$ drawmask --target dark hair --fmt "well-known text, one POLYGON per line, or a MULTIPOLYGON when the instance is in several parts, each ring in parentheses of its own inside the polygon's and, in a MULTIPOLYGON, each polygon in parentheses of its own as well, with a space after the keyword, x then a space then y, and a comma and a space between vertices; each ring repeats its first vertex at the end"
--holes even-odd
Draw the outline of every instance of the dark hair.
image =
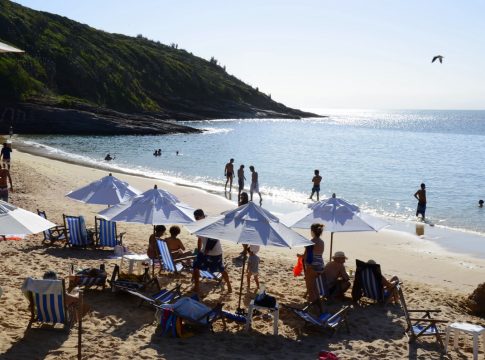
POLYGON ((156 225, 155 227, 155 231, 156 233, 160 232, 164 233, 166 231, 166 227, 163 225, 156 225))
POLYGON ((240 196, 239 202, 239 206, 247 204, 249 201, 249 197, 247 193, 248 192, 242 192, 240 196))
POLYGON ((249 170, 254 170, 254 166, 251 165, 249 168, 251 169, 249 170))
POLYGON ((172 237, 176 237, 179 233, 180 235, 181 230, 179 226, 175 225, 170 227, 169 231, 172 237))
POLYGON ((240 166, 240 168, 244 168, 245 167, 242 163, 240 166))
POLYGON ((49 270, 50 271, 46 271, 43 275, 43 279, 48 280, 57 280, 57 275, 55 271, 49 270))
POLYGON ((231 157, 230 162, 233 162, 235 160, 232 158, 231 157))
POLYGON ((206 217, 205 216, 204 211, 202 209, 198 209, 196 210, 195 210, 193 214, 195 219, 200 218, 206 217))
POLYGON ((421 188, 424 189, 425 188, 425 184, 423 183, 421 183, 421 188))
POLYGON ((315 175, 318 175, 319 174, 319 170, 315 169, 317 170, 314 170, 315 175))
POLYGON ((323 231, 324 227, 324 225, 319 223, 315 223, 311 225, 311 231, 316 237, 320 237, 323 231))

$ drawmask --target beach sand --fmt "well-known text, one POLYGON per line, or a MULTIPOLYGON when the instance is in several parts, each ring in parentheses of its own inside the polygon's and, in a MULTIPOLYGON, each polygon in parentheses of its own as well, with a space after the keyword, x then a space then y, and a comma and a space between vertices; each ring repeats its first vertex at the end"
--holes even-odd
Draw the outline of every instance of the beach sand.
MULTIPOLYGON (((226 332, 219 321, 215 326, 215 333, 198 333, 186 339, 163 337, 155 333, 154 310, 148 306, 139 306, 139 300, 126 294, 90 289, 85 292, 85 300, 93 310, 83 321, 83 358, 88 359, 215 359, 315 359, 320 350, 330 350, 343 359, 440 359, 440 347, 432 340, 424 340, 411 347, 404 335, 405 321, 401 307, 375 305, 364 307, 354 304, 349 316, 350 334, 343 330, 331 337, 303 326, 303 322, 284 309, 280 311, 279 336, 272 336, 272 320, 255 317, 252 332, 245 332, 240 325, 228 322, 226 332)), ((355 269, 355 259, 367 260, 372 258, 381 264, 385 276, 399 275, 402 283, 409 308, 442 309, 440 318, 450 321, 464 321, 483 325, 484 320, 466 314, 460 303, 485 277, 485 260, 451 253, 414 235, 388 230, 377 233, 335 234, 333 250, 344 250, 349 258, 346 265, 355 269)), ((23 280, 29 276, 40 278, 46 270, 53 270, 66 277, 72 263, 76 267, 96 267, 105 262, 109 275, 117 261, 107 259, 112 252, 105 250, 83 250, 43 245, 41 233, 19 241, 0 242, 0 284, 4 292, 0 300, 0 359, 73 359, 77 353, 77 327, 69 333, 35 329, 25 332, 30 316, 27 301, 20 291, 23 280)), ((11 196, 11 202, 30 211, 45 210, 50 220, 62 224, 62 214, 84 215, 88 226, 94 226, 94 215, 104 207, 79 203, 64 197, 67 192, 107 175, 106 171, 80 166, 25 153, 15 152, 11 169, 15 191, 11 196)), ((279 302, 295 306, 303 306, 305 287, 303 277, 293 277, 292 270, 298 252, 304 250, 264 248, 260 252, 260 281, 265 284, 268 293, 275 296, 279 302)), ((112 173, 144 192, 155 185, 171 192, 194 208, 202 208, 210 215, 215 215, 235 205, 219 196, 153 179, 112 173)), ((207 282, 201 283, 203 301, 211 306, 222 301, 226 310, 235 311, 241 270, 233 261, 242 247, 223 241, 224 256, 234 291, 231 295, 207 282)), ((136 253, 145 253, 148 238, 152 230, 151 226, 119 223, 117 231, 127 231, 123 243, 136 253)), ((175 276, 161 275, 160 284, 169 287, 181 282, 183 291, 191 294, 190 274, 175 276)), ((451 351, 453 358, 471 358, 472 342, 460 340, 459 352, 451 351)), ((188 249, 196 248, 196 238, 183 229, 181 238, 188 249)), ((254 293, 243 290, 243 300, 246 309, 254 293)), ((326 251, 329 251, 329 235, 325 233, 326 251)), ((343 304, 334 304, 329 309, 335 309, 343 304)), ((484 357, 483 346, 479 355, 484 357)))

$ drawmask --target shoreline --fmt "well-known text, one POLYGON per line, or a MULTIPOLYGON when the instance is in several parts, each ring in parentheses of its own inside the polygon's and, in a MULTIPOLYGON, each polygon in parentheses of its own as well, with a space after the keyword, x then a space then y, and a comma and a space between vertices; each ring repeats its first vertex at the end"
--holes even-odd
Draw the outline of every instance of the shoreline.
MULTIPOLYGON (((362 260, 374 259, 383 265, 383 271, 394 274, 404 274, 405 278, 453 289, 464 293, 472 291, 483 279, 485 272, 485 259, 480 258, 465 254, 457 254, 442 247, 434 241, 406 232, 387 228, 377 232, 339 233, 334 234, 333 251, 344 250, 349 258, 348 265, 354 267, 354 259, 358 258, 362 260), (461 280, 466 273, 468 284, 463 284, 461 280), (445 272, 443 266, 449 268, 445 272), (362 241, 355 241, 356 238, 362 241)), ((123 173, 113 170, 114 175, 126 181, 139 190, 144 191, 156 184, 173 193, 182 201, 196 208, 201 207, 210 215, 218 215, 223 211, 236 207, 235 203, 219 195, 210 193, 204 190, 172 183, 159 179, 131 174, 123 173)), ((53 169, 61 176, 72 176, 79 175, 79 179, 62 179, 70 183, 74 182, 81 186, 105 176, 106 170, 27 153, 19 151, 17 157, 13 159, 13 164, 18 161, 26 163, 35 163, 49 173, 53 169)), ((285 250, 280 254, 291 261, 298 251, 294 249, 289 251, 285 250)), ((326 243, 330 244, 330 234, 324 232, 323 237, 326 243)), ((69 206, 73 202, 65 197, 63 202, 69 206)), ((298 230, 305 236, 309 236, 308 230, 298 230)), ((92 207, 85 204, 79 204, 75 208, 92 207)), ((264 252, 281 253, 273 248, 264 252)), ((99 211, 103 208, 93 207, 99 211)), ((327 252, 324 261, 328 260, 327 252)), ((427 225, 428 230, 433 229, 427 225)))

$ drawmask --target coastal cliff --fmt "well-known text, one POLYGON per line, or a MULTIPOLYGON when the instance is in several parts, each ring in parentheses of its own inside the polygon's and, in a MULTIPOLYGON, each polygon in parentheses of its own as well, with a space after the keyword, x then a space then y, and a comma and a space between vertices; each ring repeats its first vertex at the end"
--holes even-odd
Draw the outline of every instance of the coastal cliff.
POLYGON ((207 61, 173 44, 169 46, 147 39, 141 35, 134 37, 104 32, 54 14, 32 10, 6 0, 0 0, 0 38, 25 50, 25 54, 0 54, 0 132, 6 132, 11 124, 17 132, 29 133, 136 134, 148 134, 197 131, 186 126, 173 124, 178 120, 189 120, 227 118, 299 118, 316 115, 287 107, 231 75, 213 58, 207 61))

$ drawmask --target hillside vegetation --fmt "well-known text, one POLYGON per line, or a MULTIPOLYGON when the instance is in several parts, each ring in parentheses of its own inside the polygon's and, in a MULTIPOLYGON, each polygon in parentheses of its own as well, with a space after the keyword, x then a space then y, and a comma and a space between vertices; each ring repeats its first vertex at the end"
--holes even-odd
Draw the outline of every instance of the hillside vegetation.
POLYGON ((207 61, 175 46, 168 46, 139 36, 135 38, 101 31, 57 15, 36 11, 5 0, 0 0, 0 38, 26 51, 23 55, 0 55, 0 102, 26 102, 66 108, 103 108, 131 114, 148 114, 160 119, 180 119, 246 117, 303 117, 311 114, 288 108, 227 73, 214 59, 207 61))

